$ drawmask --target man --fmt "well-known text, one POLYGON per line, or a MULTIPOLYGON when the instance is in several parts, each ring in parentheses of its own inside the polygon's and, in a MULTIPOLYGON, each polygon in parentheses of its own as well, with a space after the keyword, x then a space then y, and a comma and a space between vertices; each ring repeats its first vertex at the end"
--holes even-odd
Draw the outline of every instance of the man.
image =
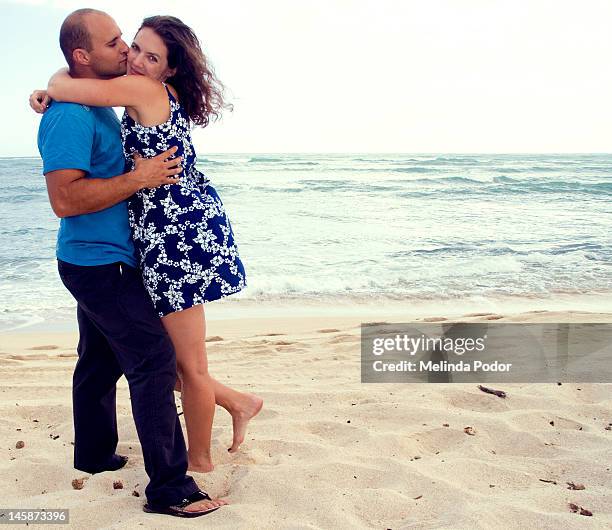
MULTIPOLYGON (((196 517, 218 509, 226 501, 210 499, 187 474, 186 449, 173 395, 176 378, 176 359, 172 345, 142 284, 130 235, 126 199, 138 190, 178 182, 181 158, 172 158, 174 148, 152 159, 137 158, 134 171, 125 174, 119 122, 112 108, 95 108, 76 104, 54 102, 44 114, 39 129, 38 142, 51 205, 57 216, 61 218, 57 244, 58 271, 64 284, 76 300, 79 329, 78 359, 73 376, 74 467, 92 473, 120 469, 128 459, 115 453, 118 441, 115 404, 117 380, 125 373, 130 389, 132 410, 150 482, 147 486, 145 511, 185 517, 196 517)), ((115 21, 105 13, 91 9, 80 9, 69 15, 60 29, 60 45, 73 77, 110 78, 125 75, 128 48, 115 21)), ((34 93, 34 105, 46 106, 47 101, 34 93)))

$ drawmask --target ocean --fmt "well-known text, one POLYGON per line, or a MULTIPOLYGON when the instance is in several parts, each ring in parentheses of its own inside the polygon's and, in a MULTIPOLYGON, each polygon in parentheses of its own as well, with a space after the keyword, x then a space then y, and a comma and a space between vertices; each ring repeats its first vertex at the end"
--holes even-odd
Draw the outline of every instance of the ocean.
MULTIPOLYGON (((247 274, 248 288, 222 303, 339 304, 350 306, 365 303, 412 303, 427 301, 554 300, 559 297, 588 295, 612 311, 612 154, 509 155, 397 154, 221 154, 201 156, 197 166, 210 178, 227 208, 247 274)), ((74 322, 74 302, 58 278, 54 253, 58 222, 49 205, 40 158, 0 158, 0 331, 43 323, 74 322)))

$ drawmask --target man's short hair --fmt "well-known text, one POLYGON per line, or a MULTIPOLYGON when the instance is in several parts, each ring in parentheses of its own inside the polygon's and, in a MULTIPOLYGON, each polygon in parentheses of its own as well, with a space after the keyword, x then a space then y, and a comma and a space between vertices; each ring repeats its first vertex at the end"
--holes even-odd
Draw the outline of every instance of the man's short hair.
POLYGON ((93 49, 91 38, 86 22, 86 16, 92 14, 106 14, 103 12, 95 9, 87 8, 82 8, 71 13, 64 21, 61 27, 59 40, 61 49, 68 64, 70 69, 74 68, 73 52, 77 49, 83 49, 89 52, 93 49))

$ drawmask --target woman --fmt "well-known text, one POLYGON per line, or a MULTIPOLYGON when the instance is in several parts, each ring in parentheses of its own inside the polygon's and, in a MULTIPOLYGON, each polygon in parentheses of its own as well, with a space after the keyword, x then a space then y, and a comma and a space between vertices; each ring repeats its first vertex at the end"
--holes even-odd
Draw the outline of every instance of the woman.
POLYGON ((144 20, 129 50, 127 61, 127 76, 107 80, 72 78, 65 69, 51 77, 47 92, 52 99, 94 106, 126 106, 122 121, 122 140, 128 168, 133 167, 133 156, 152 157, 174 146, 179 147, 174 156, 184 159, 179 183, 139 191, 128 202, 130 225, 146 288, 175 347, 179 379, 176 389, 180 390, 187 430, 189 470, 207 472, 213 469, 210 448, 215 402, 228 410, 232 416, 234 433, 230 452, 235 452, 243 441, 248 421, 258 413, 264 403, 259 397, 234 391, 215 380, 209 375, 205 342, 205 320, 203 304, 236 293, 245 287, 245 272, 239 257, 230 222, 219 197, 207 177, 198 171, 190 131, 192 125, 207 126, 211 118, 217 119, 224 104, 221 85, 208 65, 197 38, 191 29, 173 16, 153 16, 144 20))

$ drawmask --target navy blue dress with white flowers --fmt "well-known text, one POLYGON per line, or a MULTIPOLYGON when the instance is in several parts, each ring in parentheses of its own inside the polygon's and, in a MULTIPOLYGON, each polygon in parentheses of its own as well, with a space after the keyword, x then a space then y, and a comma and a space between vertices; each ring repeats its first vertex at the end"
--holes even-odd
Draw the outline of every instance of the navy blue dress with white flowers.
POLYGON ((139 191, 128 200, 129 220, 145 286, 160 317, 195 305, 219 299, 237 292, 246 287, 245 270, 239 257, 231 225, 219 196, 207 177, 196 169, 196 157, 190 134, 190 122, 184 109, 164 84, 168 93, 170 108, 170 117, 164 124, 148 127, 138 124, 125 112, 122 119, 122 138, 127 170, 134 168, 131 153, 137 152, 144 157, 152 157, 174 146, 179 147, 175 156, 183 156, 183 169, 179 183, 139 191))

